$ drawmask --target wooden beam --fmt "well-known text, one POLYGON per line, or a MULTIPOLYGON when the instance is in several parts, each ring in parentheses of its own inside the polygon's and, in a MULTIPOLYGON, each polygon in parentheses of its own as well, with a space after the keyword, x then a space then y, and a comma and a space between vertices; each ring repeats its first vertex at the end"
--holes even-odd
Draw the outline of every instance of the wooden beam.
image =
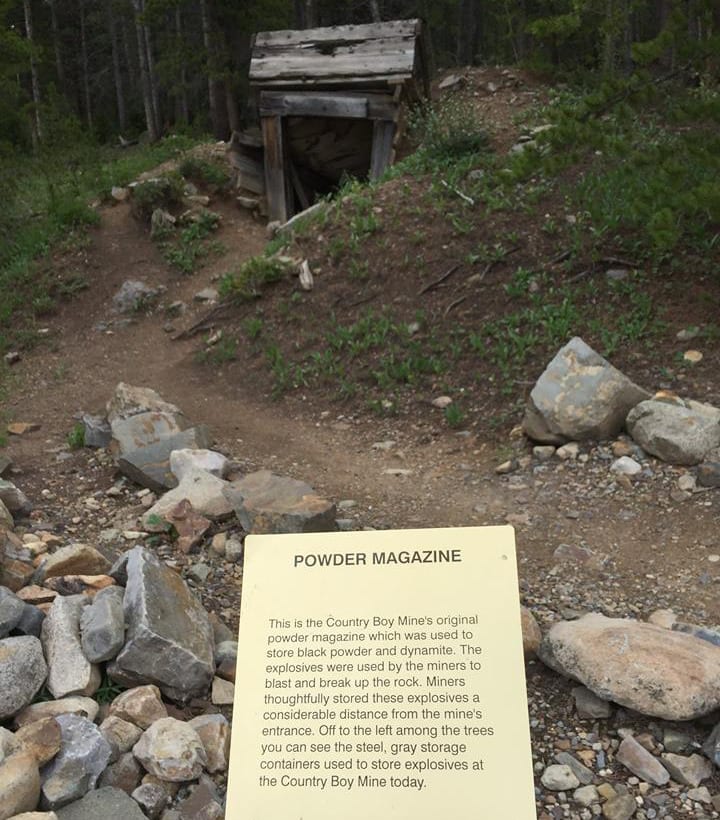
POLYGON ((368 98, 323 94, 310 92, 288 93, 261 92, 259 111, 260 116, 305 116, 320 117, 367 118, 368 114, 368 98))
POLYGON ((376 120, 374 125, 372 151, 371 156, 370 171, 369 175, 371 180, 377 180, 392 162, 394 158, 394 140, 396 129, 396 123, 391 120, 376 120))
POLYGON ((421 22, 417 19, 390 21, 369 24, 326 27, 302 30, 284 30, 268 32, 260 32, 255 35, 254 46, 259 47, 264 47, 276 45, 299 46, 314 42, 323 42, 339 40, 362 40, 384 38, 395 36, 413 36, 420 32, 421 22))
POLYGON ((262 127, 265 150, 265 170, 266 190, 270 220, 278 220, 285 223, 294 213, 291 182, 288 170, 288 162, 286 142, 284 135, 282 116, 262 117, 262 127))

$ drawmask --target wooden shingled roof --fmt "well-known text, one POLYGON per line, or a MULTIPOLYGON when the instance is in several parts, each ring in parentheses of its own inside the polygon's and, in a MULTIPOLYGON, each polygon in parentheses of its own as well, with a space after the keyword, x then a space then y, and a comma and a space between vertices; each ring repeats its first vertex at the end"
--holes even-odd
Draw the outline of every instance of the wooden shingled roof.
POLYGON ((422 24, 420 20, 412 19, 378 23, 329 27, 304 30, 289 30, 259 33, 255 35, 249 76, 252 85, 261 88, 298 88, 307 87, 346 88, 391 85, 403 85, 414 80, 419 81, 421 92, 425 90, 425 79, 428 73, 422 39, 422 24))

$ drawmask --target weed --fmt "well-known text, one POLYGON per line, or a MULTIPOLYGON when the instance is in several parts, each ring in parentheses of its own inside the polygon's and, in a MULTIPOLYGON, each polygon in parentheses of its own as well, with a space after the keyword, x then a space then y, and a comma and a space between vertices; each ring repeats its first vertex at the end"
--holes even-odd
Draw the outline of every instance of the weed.
POLYGON ((215 344, 198 353, 198 359, 199 361, 217 366, 236 360, 238 343, 237 339, 230 337, 221 339, 215 344))
POLYGON ((71 450, 77 450, 83 448, 85 443, 85 431, 83 423, 78 422, 67 435, 66 440, 71 450))
POLYGON ((264 330, 264 322, 262 318, 258 316, 254 317, 251 317, 245 320, 243 327, 245 333, 248 339, 252 341, 258 340, 264 330))
POLYGON ((465 414, 460 405, 454 402, 445 407, 444 414, 445 420, 448 426, 454 429, 462 426, 465 420, 465 414))
POLYGON ((105 672, 100 686, 96 691, 93 696, 96 701, 101 704, 111 704, 126 688, 114 681, 105 672))
POLYGON ((188 156, 181 163, 179 167, 179 172, 184 178, 218 187, 223 187, 228 183, 230 178, 226 169, 218 163, 193 156, 188 156))
POLYGON ((176 173, 170 173, 160 178, 147 180, 139 183, 133 188, 132 201, 133 212, 144 221, 149 221, 154 210, 161 208, 169 209, 181 203, 184 192, 184 183, 182 177, 176 173))
POLYGON ((167 262, 184 274, 188 275, 193 273, 202 259, 214 250, 209 243, 204 243, 210 233, 216 229, 219 223, 219 216, 211 211, 203 211, 198 215, 197 219, 182 229, 176 241, 161 244, 163 255, 167 262))
POLYGON ((292 263, 279 257, 256 256, 243 263, 237 271, 227 274, 221 278, 219 285, 220 296, 224 299, 229 299, 235 302, 242 302, 258 297, 262 288, 279 281, 286 275, 290 268, 292 263))

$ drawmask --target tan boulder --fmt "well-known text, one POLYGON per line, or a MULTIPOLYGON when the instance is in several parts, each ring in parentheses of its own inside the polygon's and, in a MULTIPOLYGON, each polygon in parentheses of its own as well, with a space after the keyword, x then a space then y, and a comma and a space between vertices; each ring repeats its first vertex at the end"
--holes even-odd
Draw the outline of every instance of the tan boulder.
POLYGON ((720 648, 693 636, 630 619, 613 619, 594 613, 575 621, 560 622, 552 628, 541 643, 539 654, 544 663, 562 674, 579 681, 601 698, 612 701, 646 715, 670 720, 685 721, 709 714, 720 707, 720 648))
POLYGON ((524 657, 528 658, 536 656, 542 639, 542 634, 539 626, 533 614, 527 607, 521 606, 521 621, 524 657))

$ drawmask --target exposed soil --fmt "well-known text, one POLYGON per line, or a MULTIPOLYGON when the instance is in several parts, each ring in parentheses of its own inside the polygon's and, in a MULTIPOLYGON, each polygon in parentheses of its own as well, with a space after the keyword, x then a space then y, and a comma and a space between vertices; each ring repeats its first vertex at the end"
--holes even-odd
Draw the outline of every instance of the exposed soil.
MULTIPOLYGON (((676 480, 686 471, 650 460, 648 475, 630 484, 610 477, 610 444, 583 447, 587 460, 540 463, 529 458, 511 475, 496 475, 494 468, 508 457, 528 455, 531 446, 511 430, 521 419, 518 401, 546 364, 547 350, 532 351, 509 397, 497 382, 473 381, 463 402, 468 418, 458 430, 449 429, 430 400, 440 392, 468 382, 467 371, 491 374, 463 355, 453 363, 453 371, 401 394, 398 416, 380 417, 368 411, 364 391, 339 404, 332 385, 301 387, 273 402, 271 381, 262 352, 239 332, 243 322, 261 309, 268 336, 306 346, 314 323, 334 310, 340 321, 356 318, 365 305, 349 305, 374 293, 376 306, 387 305, 409 322, 422 306, 426 323, 440 333, 455 325, 467 326, 507 312, 511 300, 504 288, 515 266, 499 261, 480 282, 469 281, 478 271, 463 260, 483 237, 443 234, 434 217, 418 213, 413 223, 398 221, 387 235, 387 247, 369 246, 370 277, 360 283, 347 276, 341 259, 333 261, 325 250, 330 234, 302 239, 296 248, 313 259, 316 289, 300 295, 289 315, 277 309, 298 291, 295 281, 283 283, 218 326, 240 338, 237 360, 213 366, 196 361, 201 337, 173 340, 173 334, 196 323, 210 309, 193 301, 193 295, 239 262, 260 252, 266 241, 265 225, 218 196, 209 205, 224 217, 216 237, 225 249, 190 278, 172 271, 125 203, 102 209, 100 226, 92 230, 88 247, 58 255, 52 263, 59 278, 81 273, 90 284, 47 319, 45 341, 17 364, 5 413, 8 421, 38 422, 40 430, 9 439, 7 451, 19 469, 15 480, 40 508, 40 516, 61 529, 70 524, 88 539, 106 524, 83 506, 83 499, 112 485, 115 473, 85 451, 65 453, 67 435, 81 412, 101 413, 117 382, 151 386, 194 421, 208 424, 218 447, 231 454, 243 469, 268 468, 310 481, 325 496, 357 502, 347 514, 361 526, 404 528, 513 523, 516 527, 523 599, 544 623, 585 610, 644 617, 657 608, 672 607, 684 620, 709 626, 720 623, 720 562, 709 560, 720 552, 720 491, 680 494, 676 480), (189 310, 171 321, 160 307, 124 323, 112 311, 112 297, 127 278, 167 287, 161 304, 182 300, 189 310), (606 561, 598 572, 552 556, 559 544, 583 544, 606 561), (409 252, 423 256, 413 278, 399 261, 409 252), (460 269, 425 294, 417 291, 457 263, 460 269), (43 508, 43 490, 53 486, 54 499, 43 508), (424 234, 416 249, 408 239, 416 230, 424 234)), ((675 339, 678 329, 717 321, 720 287, 717 276, 688 282, 679 276, 661 275, 645 282, 651 297, 666 310, 654 346, 619 349, 612 361, 650 390, 668 384, 688 396, 720 404, 720 350, 717 337, 684 344, 675 339), (678 366, 676 353, 700 344, 704 360, 692 370, 678 366)), ((495 121, 496 144, 505 149, 515 139, 514 98, 527 91, 499 71, 474 74, 470 89, 495 121), (505 83, 496 96, 479 90, 492 80, 505 83)), ((519 233, 523 259, 547 262, 561 249, 522 216, 497 215, 485 225, 485 241, 510 228, 519 233)), ((572 725, 567 698, 571 684, 532 665, 528 677, 532 711, 540 715, 545 707, 572 725)), ((541 721, 534 727, 537 758, 550 763, 554 733, 541 721)), ((379 208, 394 209, 397 180, 380 195, 379 208)), ((550 275, 567 278, 573 272, 549 266, 550 275)), ((617 725, 637 719, 622 714, 617 725)))

